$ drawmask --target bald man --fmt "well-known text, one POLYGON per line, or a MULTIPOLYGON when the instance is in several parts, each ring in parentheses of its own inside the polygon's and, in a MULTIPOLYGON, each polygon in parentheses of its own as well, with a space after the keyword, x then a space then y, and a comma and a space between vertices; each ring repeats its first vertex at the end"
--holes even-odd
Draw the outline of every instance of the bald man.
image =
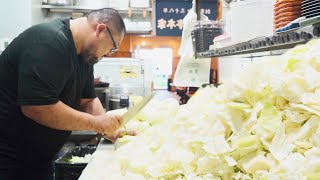
POLYGON ((66 139, 73 130, 87 130, 105 134, 110 140, 114 141, 121 135, 119 128, 122 122, 122 117, 114 115, 107 115, 95 93, 94 89, 93 64, 97 63, 103 56, 116 52, 126 32, 124 23, 118 12, 113 9, 106 8, 89 12, 87 16, 73 20, 69 18, 58 19, 48 23, 36 25, 26 30, 16 38, 12 42, 0 56, 0 179, 31 179, 38 180, 46 178, 52 158, 63 145, 66 139))

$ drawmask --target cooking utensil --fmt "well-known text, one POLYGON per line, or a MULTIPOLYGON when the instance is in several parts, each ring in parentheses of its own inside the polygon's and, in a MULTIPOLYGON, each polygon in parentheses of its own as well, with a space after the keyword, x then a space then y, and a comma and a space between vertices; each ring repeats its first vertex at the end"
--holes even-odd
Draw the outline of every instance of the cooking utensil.
POLYGON ((155 93, 151 93, 151 94, 145 97, 136 105, 135 105, 125 113, 123 117, 123 121, 122 126, 123 126, 129 122, 144 106, 145 108, 145 106, 153 97, 155 93))
MULTIPOLYGON (((123 127, 143 108, 153 97, 155 93, 151 93, 151 94, 143 98, 139 103, 135 105, 124 114, 123 118, 123 122, 121 126, 122 127, 123 127)), ((97 142, 96 146, 98 146, 98 145, 101 140, 101 138, 105 135, 103 134, 97 134, 96 138, 97 142)), ((126 132, 124 132, 124 134, 122 136, 126 135, 126 132)))

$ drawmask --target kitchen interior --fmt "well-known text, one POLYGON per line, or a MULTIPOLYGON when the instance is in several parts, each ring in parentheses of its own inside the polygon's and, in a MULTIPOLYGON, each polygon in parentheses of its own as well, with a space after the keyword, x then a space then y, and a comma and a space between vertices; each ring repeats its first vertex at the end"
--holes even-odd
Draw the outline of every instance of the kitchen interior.
MULTIPOLYGON (((200 0, 194 1, 195 9, 191 9, 193 0, 26 0, 22 1, 14 0, 9 1, 1 0, 1 9, 0 54, 10 42, 25 29, 33 25, 49 21, 56 18, 68 16, 75 18, 84 16, 86 12, 95 9, 109 7, 118 10, 125 22, 127 33, 117 53, 109 57, 105 57, 98 63, 94 65, 94 72, 96 93, 107 111, 122 109, 130 109, 140 102, 146 96, 154 92, 154 99, 160 101, 170 98, 176 99, 180 105, 186 104, 199 88, 209 86, 218 87, 240 73, 243 68, 250 64, 266 61, 264 57, 281 55, 297 45, 305 43, 320 36, 320 10, 319 1, 313 0, 200 0), (207 15, 211 21, 210 26, 197 19, 198 24, 190 29, 192 36, 193 49, 188 50, 194 54, 194 64, 207 62, 206 68, 196 68, 196 72, 203 71, 205 76, 203 81, 191 81, 187 83, 175 82, 180 64, 182 60, 181 47, 185 41, 183 33, 185 24, 178 24, 189 11, 195 10, 198 16, 202 14, 207 15), (311 10, 307 9, 310 4, 316 6, 311 10), (174 20, 176 24, 170 24, 170 20, 174 20), (202 62, 196 59, 207 59, 202 62)), ((82 157, 86 154, 92 154, 100 146, 100 150, 107 149, 112 149, 112 143, 104 138, 100 139, 95 132, 77 132, 72 133, 68 141, 56 156, 53 162, 53 173, 56 179, 78 179, 88 162, 76 163, 64 162, 65 158, 72 155, 82 157)), ((188 75, 182 74, 183 78, 189 79, 188 75)), ((189 73, 194 69, 190 68, 189 73)))

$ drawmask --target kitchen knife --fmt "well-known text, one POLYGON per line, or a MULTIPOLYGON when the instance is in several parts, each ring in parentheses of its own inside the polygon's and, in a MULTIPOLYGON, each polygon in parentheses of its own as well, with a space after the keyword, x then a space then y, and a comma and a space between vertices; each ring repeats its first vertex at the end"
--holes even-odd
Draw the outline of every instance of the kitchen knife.
POLYGON ((153 97, 155 93, 154 92, 149 95, 143 98, 139 103, 135 105, 125 113, 123 117, 123 121, 122 126, 123 126, 129 122, 129 120, 130 120, 139 112, 140 112, 141 108, 142 110, 144 106, 145 107, 146 103, 147 105, 148 103, 153 97))

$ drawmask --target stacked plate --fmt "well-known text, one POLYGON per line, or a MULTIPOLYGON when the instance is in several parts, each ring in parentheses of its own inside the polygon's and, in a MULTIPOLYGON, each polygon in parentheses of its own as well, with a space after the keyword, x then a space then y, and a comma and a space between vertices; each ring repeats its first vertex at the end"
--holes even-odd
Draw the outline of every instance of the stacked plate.
POLYGON ((301 16, 301 10, 302 0, 276 0, 275 4, 274 5, 274 26, 275 30, 280 29, 301 16))
POLYGON ((320 0, 304 0, 302 3, 301 12, 303 17, 304 15, 307 18, 314 17, 320 15, 320 0))

